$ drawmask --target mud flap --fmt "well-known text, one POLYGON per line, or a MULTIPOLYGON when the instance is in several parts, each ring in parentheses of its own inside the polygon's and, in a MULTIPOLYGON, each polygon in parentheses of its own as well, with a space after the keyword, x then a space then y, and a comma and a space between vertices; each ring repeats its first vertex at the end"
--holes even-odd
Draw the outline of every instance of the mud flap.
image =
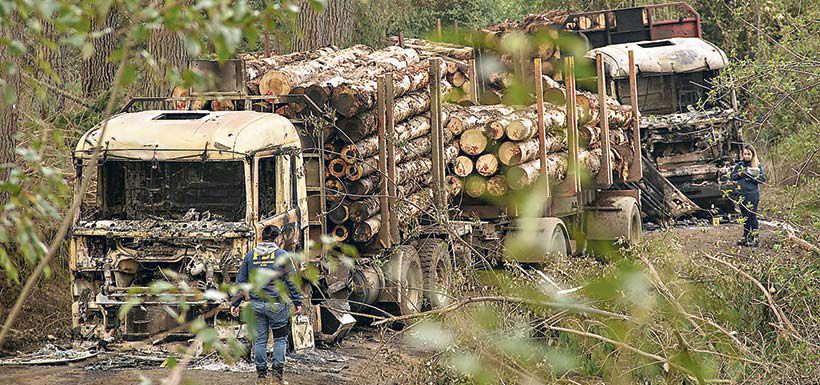
POLYGON ((318 335, 320 340, 327 344, 338 343, 349 334, 356 322, 355 318, 349 313, 350 307, 349 303, 343 299, 328 299, 321 305, 316 327, 319 330, 318 335))

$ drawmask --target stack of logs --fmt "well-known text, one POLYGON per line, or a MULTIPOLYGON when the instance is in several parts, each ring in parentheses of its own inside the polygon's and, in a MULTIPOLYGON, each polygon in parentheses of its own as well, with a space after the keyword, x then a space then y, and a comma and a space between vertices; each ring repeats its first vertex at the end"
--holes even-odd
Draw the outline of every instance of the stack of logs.
MULTIPOLYGON (((511 190, 518 190, 533 184, 540 174, 539 140, 537 133, 537 114, 536 105, 515 108, 501 105, 484 105, 469 107, 460 107, 452 111, 445 125, 445 131, 457 138, 459 145, 459 154, 451 164, 451 170, 447 182, 452 194, 460 192, 470 197, 501 198, 511 190)), ((567 168, 566 123, 565 88, 551 87, 544 92, 549 97, 544 104, 544 118, 546 133, 547 173, 553 181, 560 181, 566 176, 567 168)), ((597 175, 601 165, 601 152, 598 99, 589 92, 577 92, 577 109, 580 152, 579 162, 583 172, 591 176, 597 175)), ((607 99, 612 165, 615 180, 625 180, 633 154, 626 131, 631 118, 631 109, 627 106, 622 106, 612 99, 607 99)))
MULTIPOLYGON (((394 130, 392 137, 395 153, 396 172, 394 181, 398 191, 397 208, 401 224, 409 223, 426 211, 432 202, 430 100, 429 87, 431 80, 440 82, 442 94, 453 90, 449 79, 465 83, 457 73, 464 69, 450 61, 439 61, 441 79, 431 79, 431 55, 421 53, 412 47, 390 46, 376 51, 362 45, 340 50, 332 47, 306 52, 259 59, 252 56, 248 64, 248 92, 266 95, 306 94, 321 110, 335 114, 335 127, 323 131, 318 141, 324 148, 325 182, 327 218, 332 225, 332 234, 340 241, 368 244, 374 241, 382 226, 380 213, 383 175, 379 170, 378 78, 392 74, 393 109, 394 130)), ((310 111, 304 102, 295 101, 276 112, 289 116, 299 116, 310 111)), ((448 140, 445 149, 445 159, 454 159, 459 147, 448 140)))
POLYGON ((420 39, 404 38, 399 41, 399 37, 390 37, 395 44, 401 44, 405 47, 415 49, 422 58, 431 58, 436 57, 443 60, 447 68, 447 80, 453 87, 450 98, 453 101, 463 105, 468 105, 475 104, 475 81, 473 61, 474 59, 474 52, 473 48, 461 45, 435 42, 420 39))

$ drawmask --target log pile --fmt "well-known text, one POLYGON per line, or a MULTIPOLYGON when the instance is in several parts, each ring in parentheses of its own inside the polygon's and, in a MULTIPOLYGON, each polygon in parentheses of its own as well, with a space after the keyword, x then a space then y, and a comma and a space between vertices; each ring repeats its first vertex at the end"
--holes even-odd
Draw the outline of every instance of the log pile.
MULTIPOLYGON (((409 38, 405 38, 402 42, 404 47, 415 49, 422 58, 430 58, 434 57, 441 58, 444 62, 446 66, 446 77, 448 82, 453 88, 451 96, 451 100, 460 104, 469 105, 475 103, 475 83, 476 79, 472 76, 474 55, 473 48, 471 47, 448 43, 432 42, 426 40, 409 38)), ((390 37, 395 44, 399 44, 399 37, 390 37)))
MULTIPOLYGON (((523 189, 533 184, 540 175, 541 164, 537 128, 537 111, 535 105, 515 108, 499 105, 453 107, 444 128, 459 144, 459 152, 450 165, 447 185, 449 190, 474 198, 501 198, 510 191, 523 189)), ((579 103, 578 114, 578 126, 580 152, 579 161, 582 172, 588 176, 595 176, 600 170, 602 153, 597 100, 590 94, 578 93, 579 98, 590 98, 583 103, 579 103)), ((566 110, 563 105, 544 102, 544 116, 546 135, 545 145, 547 173, 551 180, 558 182, 566 178, 567 166, 566 110)), ((617 180, 624 180, 633 155, 626 131, 631 113, 628 106, 622 106, 614 102, 607 102, 609 109, 607 117, 610 129, 611 158, 613 162, 613 177, 617 180)))

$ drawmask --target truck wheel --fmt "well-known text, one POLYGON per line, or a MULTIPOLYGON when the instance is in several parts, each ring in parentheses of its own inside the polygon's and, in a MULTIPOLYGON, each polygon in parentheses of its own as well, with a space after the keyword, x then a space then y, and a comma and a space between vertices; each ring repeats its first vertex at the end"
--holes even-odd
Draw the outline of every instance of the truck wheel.
POLYGON ((522 218, 517 221, 518 229, 505 240, 505 244, 509 253, 509 257, 518 262, 529 264, 544 264, 547 260, 546 256, 550 255, 557 256, 566 256, 570 254, 571 250, 568 233, 565 225, 560 218, 545 217, 543 218, 522 218))
POLYGON ((448 243, 440 239, 429 239, 421 242, 418 252, 424 277, 425 296, 432 307, 435 308, 446 306, 449 302, 450 297, 447 295, 450 285, 450 275, 452 270, 452 266, 448 248, 448 243))
POLYGON ((595 255, 604 255, 617 250, 619 241, 628 244, 640 242, 642 230, 641 214, 636 200, 631 197, 614 197, 603 202, 606 206, 610 206, 619 210, 597 211, 591 211, 586 214, 585 229, 588 249, 595 255))
POLYGON ((421 310, 423 299, 423 292, 424 282, 422 269, 416 249, 411 246, 398 246, 388 262, 392 267, 394 275, 390 280, 394 281, 397 287, 398 295, 396 299, 396 304, 401 315, 415 314, 421 310), (399 267, 395 265, 401 257, 401 263, 399 267))

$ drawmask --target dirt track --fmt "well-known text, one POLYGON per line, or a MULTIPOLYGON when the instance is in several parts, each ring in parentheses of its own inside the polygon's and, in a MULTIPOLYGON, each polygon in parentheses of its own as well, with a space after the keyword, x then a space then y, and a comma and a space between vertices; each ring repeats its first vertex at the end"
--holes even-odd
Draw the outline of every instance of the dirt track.
MULTIPOLYGON (((408 383, 410 368, 426 355, 394 341, 383 345, 379 341, 379 337, 374 329, 358 329, 341 346, 325 354, 332 356, 326 365, 317 365, 304 359, 291 361, 286 377, 290 384, 385 384, 408 383)), ((51 385, 106 384, 138 384, 142 375, 157 383, 168 375, 168 369, 127 369, 92 371, 86 370, 87 366, 106 358, 99 357, 92 360, 67 366, 45 367, 5 367, 0 370, 0 384, 51 385)), ((741 231, 736 224, 715 227, 709 226, 672 229, 668 232, 653 232, 645 234, 648 239, 671 236, 679 241, 684 250, 690 250, 694 253, 728 251, 740 257, 756 258, 763 253, 770 253, 775 240, 773 235, 765 231, 761 237, 761 247, 757 249, 741 248, 734 245, 741 231)), ((186 378, 195 384, 252 384, 256 378, 253 368, 248 364, 242 372, 191 370, 186 373, 186 378)))

